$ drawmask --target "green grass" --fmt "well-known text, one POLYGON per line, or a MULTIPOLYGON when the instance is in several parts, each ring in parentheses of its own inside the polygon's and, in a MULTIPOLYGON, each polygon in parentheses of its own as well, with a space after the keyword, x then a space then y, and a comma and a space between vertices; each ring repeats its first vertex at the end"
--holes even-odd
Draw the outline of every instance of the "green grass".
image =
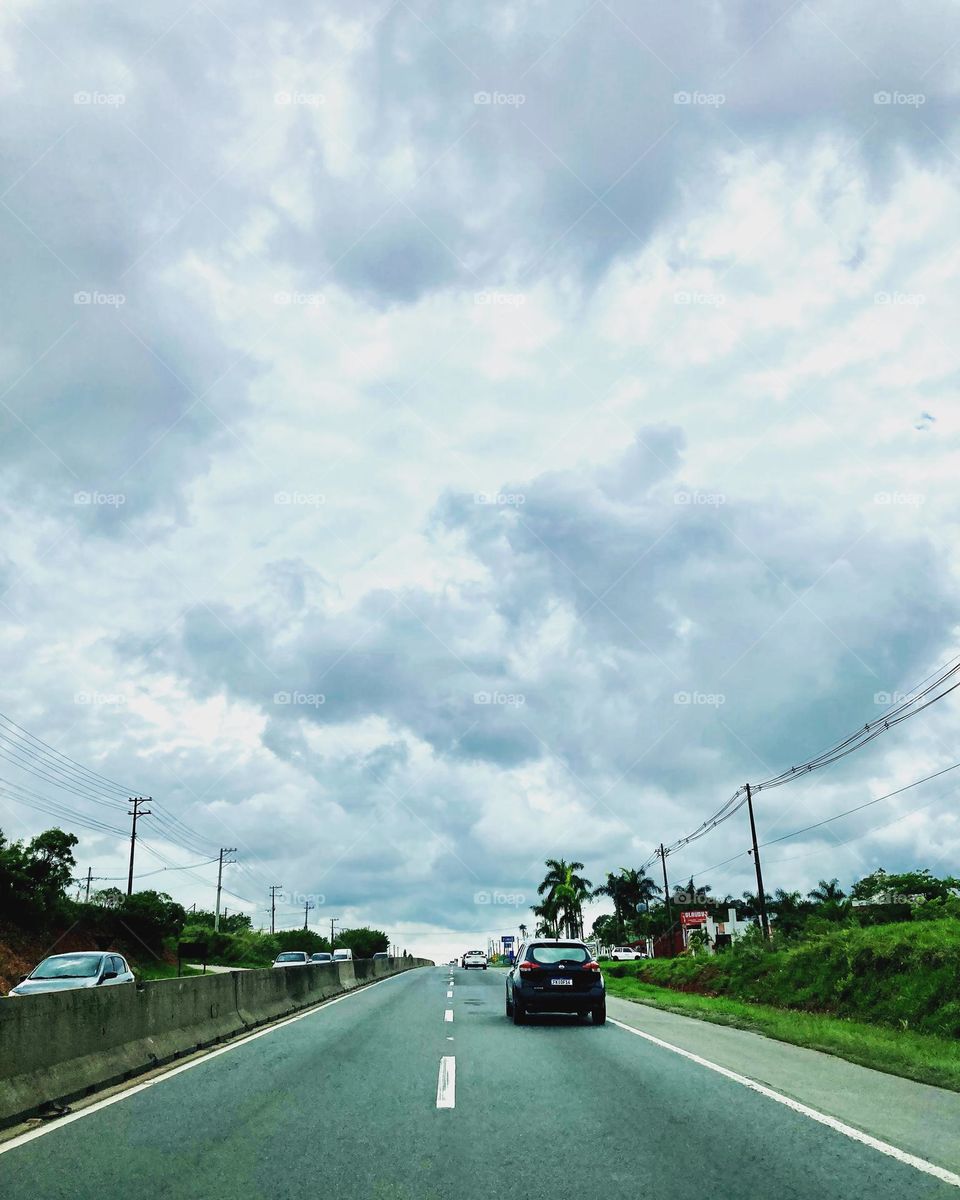
POLYGON ((954 1039, 903 1028, 896 1029, 823 1013, 805 1012, 722 996, 710 996, 674 990, 640 981, 635 976, 613 977, 605 973, 609 994, 699 1019, 750 1030, 781 1041, 831 1054, 873 1069, 960 1092, 960 1042, 954 1039))

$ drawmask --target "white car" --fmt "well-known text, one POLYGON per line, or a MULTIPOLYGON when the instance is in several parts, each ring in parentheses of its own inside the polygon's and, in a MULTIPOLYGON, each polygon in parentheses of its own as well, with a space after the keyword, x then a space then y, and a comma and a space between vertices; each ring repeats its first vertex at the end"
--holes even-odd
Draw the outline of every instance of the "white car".
POLYGON ((620 946, 611 949, 609 956, 613 961, 631 961, 644 959, 648 956, 643 952, 630 947, 620 946))
POLYGON ((487 969, 487 957, 484 952, 478 950, 474 951, 469 951, 464 954, 462 960, 462 965, 464 969, 477 968, 487 969))
POLYGON ((117 953, 87 952, 61 954, 47 957, 16 985, 10 992, 9 996, 21 996, 56 991, 135 982, 135 978, 124 958, 117 953))
POLYGON ((280 953, 273 963, 273 967, 278 968, 283 968, 301 965, 307 965, 310 961, 310 957, 306 952, 300 951, 289 951, 280 953))
POLYGON ((353 956, 352 949, 346 948, 340 948, 333 951, 333 962, 348 962, 353 961, 353 956))

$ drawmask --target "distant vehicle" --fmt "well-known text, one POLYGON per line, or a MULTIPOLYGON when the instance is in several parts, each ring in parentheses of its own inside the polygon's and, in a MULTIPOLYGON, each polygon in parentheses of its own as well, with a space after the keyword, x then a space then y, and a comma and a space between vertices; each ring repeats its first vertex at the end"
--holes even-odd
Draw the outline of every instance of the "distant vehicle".
POLYGON ((57 991, 136 982, 135 978, 125 959, 121 956, 112 952, 79 952, 49 956, 43 960, 10 991, 9 996, 22 996, 57 991))
POLYGON ((333 953, 333 961, 340 962, 353 961, 353 954, 352 949, 346 948, 342 948, 340 949, 335 949, 333 953))
POLYGON ((608 956, 615 961, 631 961, 644 959, 648 956, 643 952, 630 947, 621 947, 613 947, 608 956))
POLYGON ((299 965, 305 965, 310 962, 310 958, 305 951, 289 951, 280 953, 273 963, 273 967, 287 967, 299 965))
POLYGON ((487 969, 488 962, 486 954, 478 949, 466 952, 463 956, 462 963, 463 969, 478 968, 487 969))
POLYGON ((605 986, 602 974, 588 947, 580 940, 531 940, 522 949, 517 961, 509 970, 506 981, 506 1014, 517 1025, 524 1024, 529 1015, 537 1013, 576 1013, 582 1021, 590 1014, 597 1025, 606 1021, 605 986))
POLYGON ((310 960, 311 963, 329 963, 333 961, 333 957, 331 953, 327 952, 316 952, 311 955, 310 960))
POLYGON ((373 956, 373 960, 388 960, 391 956, 386 952, 376 952, 373 956))

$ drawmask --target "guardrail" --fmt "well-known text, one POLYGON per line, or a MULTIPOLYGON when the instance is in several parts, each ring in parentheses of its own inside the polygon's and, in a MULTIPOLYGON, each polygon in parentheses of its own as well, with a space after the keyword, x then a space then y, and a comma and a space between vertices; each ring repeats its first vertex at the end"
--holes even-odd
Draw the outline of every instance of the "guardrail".
POLYGON ((427 960, 409 959, 370 960, 245 971, 152 981, 138 987, 129 985, 70 990, 0 1000, 0 1127, 13 1124, 53 1103, 63 1104, 305 1008, 365 983, 431 963, 427 960))

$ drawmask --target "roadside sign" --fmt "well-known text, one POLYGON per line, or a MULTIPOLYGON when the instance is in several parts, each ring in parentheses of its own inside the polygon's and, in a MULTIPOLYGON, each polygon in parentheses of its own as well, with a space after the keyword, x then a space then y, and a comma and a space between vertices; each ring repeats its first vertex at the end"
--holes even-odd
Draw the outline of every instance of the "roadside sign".
POLYGON ((708 913, 704 910, 693 910, 689 911, 683 911, 680 915, 681 925, 688 927, 701 925, 705 924, 708 918, 708 913))
POLYGON ((513 944, 515 940, 514 935, 504 935, 500 938, 502 942, 505 947, 513 944))

